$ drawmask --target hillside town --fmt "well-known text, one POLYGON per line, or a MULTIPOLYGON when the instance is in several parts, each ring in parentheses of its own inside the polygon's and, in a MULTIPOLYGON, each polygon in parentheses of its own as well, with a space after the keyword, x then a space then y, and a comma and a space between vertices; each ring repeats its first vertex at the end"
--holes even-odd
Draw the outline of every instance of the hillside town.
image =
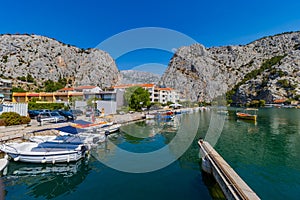
POLYGON ((94 100, 93 104, 97 104, 97 108, 104 111, 105 109, 105 114, 114 114, 126 104, 124 96, 126 89, 133 87, 140 87, 149 92, 149 99, 150 103, 155 104, 165 105, 168 103, 178 103, 181 101, 185 101, 184 97, 178 93, 175 89, 169 88, 163 88, 158 86, 154 84, 126 84, 118 85, 103 89, 97 86, 87 85, 75 87, 62 88, 54 92, 12 92, 12 81, 5 79, 0 79, 0 96, 1 102, 12 103, 12 104, 21 103, 27 103, 31 102, 40 103, 61 103, 69 107, 72 103, 73 109, 79 109, 84 110, 87 106, 86 102, 91 99, 94 100))

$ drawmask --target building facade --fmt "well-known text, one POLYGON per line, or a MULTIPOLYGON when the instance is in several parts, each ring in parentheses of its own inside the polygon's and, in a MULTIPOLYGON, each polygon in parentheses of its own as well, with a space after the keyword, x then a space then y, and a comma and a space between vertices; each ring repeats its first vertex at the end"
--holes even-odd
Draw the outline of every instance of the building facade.
POLYGON ((126 92, 125 91, 127 88, 136 86, 141 87, 149 92, 150 96, 150 102, 153 103, 157 102, 158 103, 165 104, 169 102, 176 103, 180 102, 179 101, 179 95, 175 89, 169 88, 161 88, 157 86, 154 84, 126 84, 122 85, 118 85, 113 87, 113 88, 115 92, 120 91, 126 92))
POLYGON ((10 102, 12 99, 12 91, 11 93, 12 87, 12 81, 10 80, 0 78, 0 102, 6 101, 10 102))
POLYGON ((96 86, 78 86, 80 87, 72 88, 64 88, 59 90, 55 92, 38 92, 40 93, 32 92, 14 92, 12 95, 12 101, 15 102, 29 102, 35 99, 35 101, 49 103, 61 103, 63 102, 68 103, 75 100, 85 101, 92 98, 100 99, 106 101, 116 101, 116 93, 103 91, 98 87, 96 86))

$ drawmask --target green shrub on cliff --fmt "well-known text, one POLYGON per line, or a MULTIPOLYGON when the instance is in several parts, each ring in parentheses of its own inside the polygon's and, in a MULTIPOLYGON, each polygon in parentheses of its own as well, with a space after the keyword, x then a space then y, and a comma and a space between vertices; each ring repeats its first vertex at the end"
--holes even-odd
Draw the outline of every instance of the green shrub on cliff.
MULTIPOLYGON (((231 90, 227 91, 226 96, 227 102, 231 102, 229 101, 232 100, 233 95, 236 93, 240 86, 246 83, 247 81, 252 79, 260 75, 265 71, 267 70, 271 70, 274 65, 279 64, 280 64, 280 61, 287 55, 284 55, 280 56, 275 56, 269 59, 264 61, 260 67, 260 68, 253 70, 245 75, 243 79, 234 86, 231 90)), ((265 79, 262 83, 262 85, 266 84, 267 79, 265 79)), ((247 65, 251 66, 253 64, 251 63, 247 65)), ((281 73, 278 75, 282 75, 281 73)), ((275 68, 275 70, 274 73, 276 70, 275 68)))

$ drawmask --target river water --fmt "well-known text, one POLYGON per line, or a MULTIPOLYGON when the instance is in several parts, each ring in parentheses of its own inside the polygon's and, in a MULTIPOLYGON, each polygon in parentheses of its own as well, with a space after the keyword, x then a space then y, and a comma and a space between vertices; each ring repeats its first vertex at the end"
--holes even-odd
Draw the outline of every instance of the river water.
MULTIPOLYGON (((13 199, 136 199, 224 199, 218 186, 212 178, 201 172, 199 154, 198 139, 205 137, 211 125, 211 121, 218 115, 213 110, 188 114, 181 114, 173 121, 142 121, 123 126, 120 133, 109 138, 110 142, 100 146, 92 152, 90 157, 76 163, 49 165, 39 165, 15 163, 11 162, 8 167, 8 173, 0 178, 0 185, 2 189, 0 198, 13 199), (165 154, 159 155, 149 161, 142 158, 133 162, 130 158, 119 152, 126 151, 141 155, 145 155, 150 152, 159 152, 166 148, 165 154), (121 172, 103 163, 113 163, 121 166, 121 172), (176 160, 167 165, 163 162, 171 158, 176 160), (142 169, 148 170, 148 173, 138 173, 142 169), (191 141, 191 145, 185 150, 185 145, 191 141), (127 173, 127 170, 138 170, 134 173, 127 173), (185 152, 181 155, 182 148, 185 152), (172 143, 175 139, 178 143, 172 143)), ((258 113, 258 119, 256 124, 252 122, 236 120, 232 109, 229 116, 224 116, 224 125, 220 122, 221 134, 215 146, 216 149, 253 190, 263 199, 299 199, 300 193, 300 110, 292 109, 260 109, 258 113)))

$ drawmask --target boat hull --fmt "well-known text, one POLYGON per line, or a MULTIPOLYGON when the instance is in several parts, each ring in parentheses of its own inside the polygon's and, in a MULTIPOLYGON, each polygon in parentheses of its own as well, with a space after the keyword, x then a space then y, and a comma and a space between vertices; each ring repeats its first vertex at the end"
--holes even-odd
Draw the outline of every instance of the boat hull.
POLYGON ((154 119, 155 117, 155 115, 147 114, 145 116, 146 119, 154 119))
POLYGON ((7 153, 8 156, 15 161, 31 163, 53 163, 51 164, 60 163, 65 163, 74 162, 80 160, 83 156, 81 152, 67 152, 69 153, 64 153, 60 155, 56 154, 52 155, 33 155, 35 156, 28 154, 21 154, 7 153))
POLYGON ((12 160, 20 162, 37 163, 65 163, 77 161, 85 156, 88 151, 87 147, 83 145, 64 144, 52 143, 47 143, 46 145, 43 143, 23 142, 25 143, 16 143, 4 144, 0 146, 1 151, 5 152, 12 160))
POLYGON ((245 113, 236 113, 237 117, 241 119, 250 120, 256 121, 257 117, 257 115, 253 115, 245 113))

